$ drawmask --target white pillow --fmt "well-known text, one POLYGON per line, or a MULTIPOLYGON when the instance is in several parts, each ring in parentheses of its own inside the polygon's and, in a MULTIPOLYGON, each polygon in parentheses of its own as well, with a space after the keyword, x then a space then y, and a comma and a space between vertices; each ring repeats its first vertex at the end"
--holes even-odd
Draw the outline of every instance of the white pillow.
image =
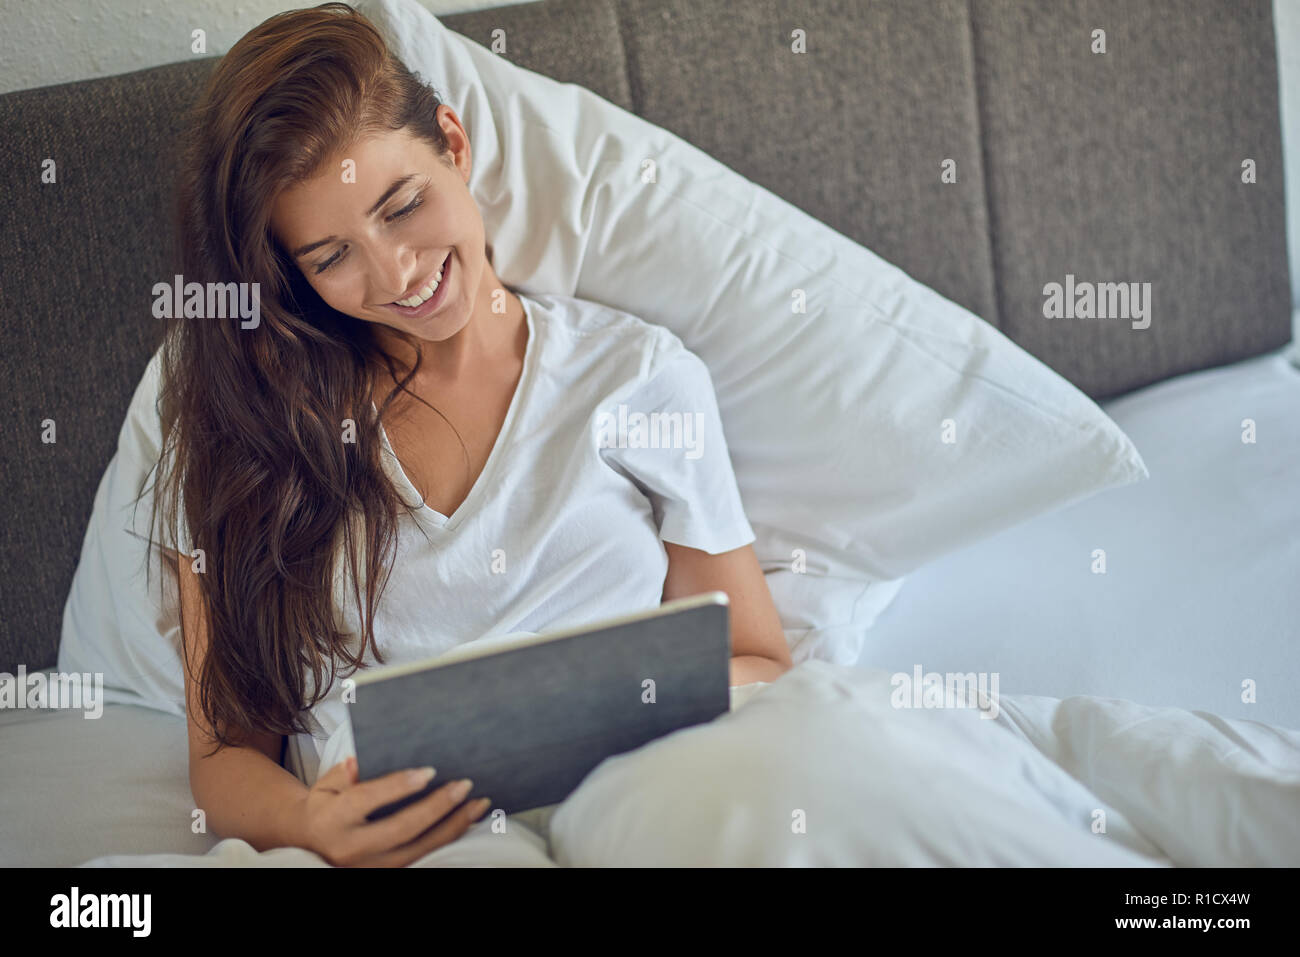
MULTIPOLYGON (((149 518, 154 496, 146 493, 135 506, 135 494, 152 482, 161 447, 161 424, 156 408, 161 368, 161 352, 153 353, 129 405, 116 450, 98 487, 80 558, 65 606, 57 665, 59 671, 103 673, 105 704, 140 704, 181 716, 185 716, 177 577, 174 559, 164 554, 160 572, 157 552, 148 547, 149 518), (151 564, 146 589, 146 558, 151 564)), ((155 540, 169 541, 165 530, 154 528, 155 540)), ((180 528, 182 547, 189 543, 183 522, 180 528)))
POLYGON ((621 309, 671 329, 709 368, 747 517, 796 662, 812 656, 848 663, 857 661, 866 629, 896 592, 903 576, 941 554, 1097 492, 1148 477, 1140 455, 1122 431, 1084 394, 979 317, 908 277, 905 273, 670 133, 581 88, 522 69, 448 29, 415 0, 361 0, 354 7, 374 23, 397 56, 459 114, 471 137, 473 166, 469 187, 482 213, 496 271, 503 282, 527 292, 573 295, 621 309), (950 421, 954 440, 942 441, 950 421))

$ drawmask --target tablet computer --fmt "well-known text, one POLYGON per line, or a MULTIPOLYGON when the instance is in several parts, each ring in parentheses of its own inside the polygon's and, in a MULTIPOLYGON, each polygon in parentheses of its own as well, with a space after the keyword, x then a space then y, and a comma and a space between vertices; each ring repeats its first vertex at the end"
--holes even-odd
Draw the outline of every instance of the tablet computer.
POLYGON ((362 781, 403 769, 434 766, 437 775, 424 789, 370 812, 370 821, 391 814, 455 779, 473 780, 473 797, 490 796, 493 808, 510 814, 562 801, 604 758, 628 751, 679 729, 706 722, 730 710, 730 647, 728 596, 720 590, 671 601, 644 611, 563 630, 499 641, 472 642, 430 661, 383 667, 357 672, 355 701, 348 705, 359 773, 362 781))

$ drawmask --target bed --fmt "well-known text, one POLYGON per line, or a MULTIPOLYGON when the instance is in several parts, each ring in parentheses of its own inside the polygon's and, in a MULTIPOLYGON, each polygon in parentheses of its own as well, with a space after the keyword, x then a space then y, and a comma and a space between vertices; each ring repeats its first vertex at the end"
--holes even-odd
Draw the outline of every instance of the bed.
MULTIPOLYGON (((1223 746, 1259 754, 1261 771, 1297 800, 1300 790, 1300 700, 1291 683, 1300 671, 1294 625, 1300 612, 1300 590, 1285 587, 1300 571, 1300 499, 1290 494, 1300 473, 1300 371, 1279 353, 1173 379, 1104 404, 1144 451, 1153 479, 1035 520, 926 566, 911 577, 871 631, 860 666, 910 674, 916 662, 938 672, 1000 672, 1002 695, 1017 710, 1017 725, 1051 761, 1086 779, 1084 761, 1100 747, 1088 741, 1089 722, 1132 702, 1167 707, 1166 719, 1183 722, 1176 733, 1208 735, 1223 746), (1101 596, 1081 594, 1077 555, 1094 539, 1135 547, 1143 571, 1101 596), (1238 426, 1224 409, 1226 396, 1247 404, 1262 427, 1283 433, 1261 456, 1248 459, 1216 454, 1216 437, 1238 426), (1254 676, 1260 689, 1254 704, 1242 702, 1240 680, 1254 676), (1161 560, 1170 546, 1199 560, 1177 564, 1161 560), (1206 720, 1216 715, 1233 721, 1233 735, 1206 720), (1215 600, 1227 591, 1233 603, 1215 600)), ((22 769, 23 788, 0 788, 0 845, 10 866, 143 865, 311 865, 314 854, 282 851, 260 856, 244 843, 193 832, 184 723, 179 718, 135 705, 109 704, 99 720, 84 720, 79 713, 11 710, 0 715, 5 762, 22 769)))
MULTIPOLYGON (((453 29, 486 41, 495 25, 507 25, 514 61, 585 88, 674 131, 983 317, 1097 401, 1141 451, 1150 479, 1089 497, 921 563, 852 636, 863 683, 923 671, 998 673, 1005 707, 999 721, 1024 747, 1025 766, 1047 802, 1081 815, 1099 803, 1120 812, 1133 851, 1151 864, 1300 863, 1300 839, 1285 824, 1300 814, 1300 517, 1300 386, 1287 283, 1273 29, 1269 3, 1210 4, 1166 27, 1166 3, 1135 13, 1118 2, 1106 6, 1142 51, 1085 112, 1097 125, 1071 133, 1067 110, 1024 111, 1021 89, 1078 96, 1048 83, 1079 15, 1052 4, 882 2, 836 13, 834 40, 847 48, 799 75, 764 69, 756 34, 737 31, 725 5, 564 0, 442 18, 453 29), (1033 321, 1044 276, 1061 275, 1068 262, 1081 274, 1154 274, 1175 321, 1148 338, 1121 340, 1099 325, 1044 328, 1033 321), (1135 129, 1168 151, 1191 124, 1231 174, 1226 188, 1201 155, 1194 183, 1154 183, 1145 173, 1073 164, 1092 136, 1119 143, 1135 129), (943 156, 956 149, 972 156, 981 188, 956 199, 915 176, 899 155, 943 156), (1183 57, 1217 63, 1227 35, 1239 56, 1189 93, 1160 79, 1183 57), (870 48, 871 80, 833 109, 811 95, 827 83, 848 86, 860 47, 870 48), (1248 128, 1261 179, 1242 200, 1231 139, 1248 128), (778 132, 798 117, 836 110, 808 125, 805 150, 789 153, 778 132), (1163 820, 1157 800, 1198 781, 1205 785, 1163 820), (882 159, 869 170, 856 160, 862 144, 843 130, 860 129, 882 159), (1186 832, 1221 831, 1230 818, 1242 839, 1187 842, 1186 832), (1149 96, 1141 108, 1106 111, 1140 85, 1149 96), (761 118, 733 106, 761 89, 761 118), (1168 759, 1169 777, 1143 776, 1156 756, 1168 759), (1021 42, 1028 27, 1052 39, 1035 50, 1021 42), (1056 163, 1062 178, 1026 173, 1056 163)), ((127 145, 173 139, 178 113, 195 97, 212 61, 192 60, 128 75, 0 96, 0 156, 17 164, 34 143, 95 143, 85 168, 65 168, 65 182, 143 183, 137 191, 90 198, 91 236, 84 238, 78 203, 20 188, 0 212, 3 316, 32 303, 47 322, 5 326, 4 371, 17 382, 14 415, 37 422, 60 409, 59 459, 34 431, 4 463, 12 517, 0 577, 4 615, 0 671, 53 669, 62 612, 97 486, 140 369, 157 343, 135 286, 165 271, 166 153, 127 145), (106 290, 108 306, 90 336, 50 292, 55 277, 76 296, 106 290), (96 370, 94 375, 67 375, 68 359, 96 370)), ((95 721, 73 711, 0 708, 0 865, 319 864, 305 851, 256 852, 196 825, 183 720, 152 708, 112 702, 95 721)), ((776 5, 757 4, 747 17, 777 20, 776 5)), ((900 852, 899 863, 974 863, 931 859, 900 852)), ((742 705, 756 710, 776 684, 742 705)))
POLYGON ((1300 497, 1295 492, 1300 471, 1300 372, 1281 352, 1171 379, 1102 404, 1141 449, 1152 478, 1042 517, 937 560, 915 573, 873 626, 860 663, 904 671, 918 661, 939 671, 1001 671, 1002 690, 1054 696, 1100 695, 1300 728, 1300 697, 1293 684, 1300 670, 1300 497), (1273 437, 1267 444, 1243 445, 1241 420, 1250 417, 1273 437), (1103 577, 1090 573, 1090 554, 1103 544, 1114 562, 1103 577), (1259 689, 1252 703, 1244 703, 1242 682, 1251 678, 1259 689))

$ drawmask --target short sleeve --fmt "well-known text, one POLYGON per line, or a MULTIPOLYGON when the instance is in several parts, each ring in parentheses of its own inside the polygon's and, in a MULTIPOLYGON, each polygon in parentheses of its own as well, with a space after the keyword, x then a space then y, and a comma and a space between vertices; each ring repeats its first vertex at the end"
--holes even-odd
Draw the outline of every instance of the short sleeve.
POLYGON ((596 414, 598 450, 605 463, 628 477, 648 497, 662 540, 716 554, 751 544, 756 538, 745 514, 723 430, 712 381, 706 364, 668 330, 660 326, 647 370, 634 388, 604 403, 596 414))

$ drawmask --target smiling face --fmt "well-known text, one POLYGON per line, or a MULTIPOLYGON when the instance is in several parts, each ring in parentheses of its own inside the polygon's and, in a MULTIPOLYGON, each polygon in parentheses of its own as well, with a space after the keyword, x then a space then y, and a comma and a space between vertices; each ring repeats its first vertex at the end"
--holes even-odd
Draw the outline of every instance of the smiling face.
POLYGON ((326 162, 317 177, 278 194, 270 220, 274 235, 321 298, 334 309, 358 319, 405 331, 420 339, 439 343, 459 333, 481 309, 481 293, 499 285, 485 254, 485 235, 481 214, 468 189, 470 150, 468 137, 453 110, 440 105, 437 119, 448 140, 451 152, 440 157, 433 147, 403 130, 365 137, 326 162), (433 297, 412 308, 395 302, 433 290, 433 297), (441 283, 435 281, 441 267, 444 271, 441 283))

